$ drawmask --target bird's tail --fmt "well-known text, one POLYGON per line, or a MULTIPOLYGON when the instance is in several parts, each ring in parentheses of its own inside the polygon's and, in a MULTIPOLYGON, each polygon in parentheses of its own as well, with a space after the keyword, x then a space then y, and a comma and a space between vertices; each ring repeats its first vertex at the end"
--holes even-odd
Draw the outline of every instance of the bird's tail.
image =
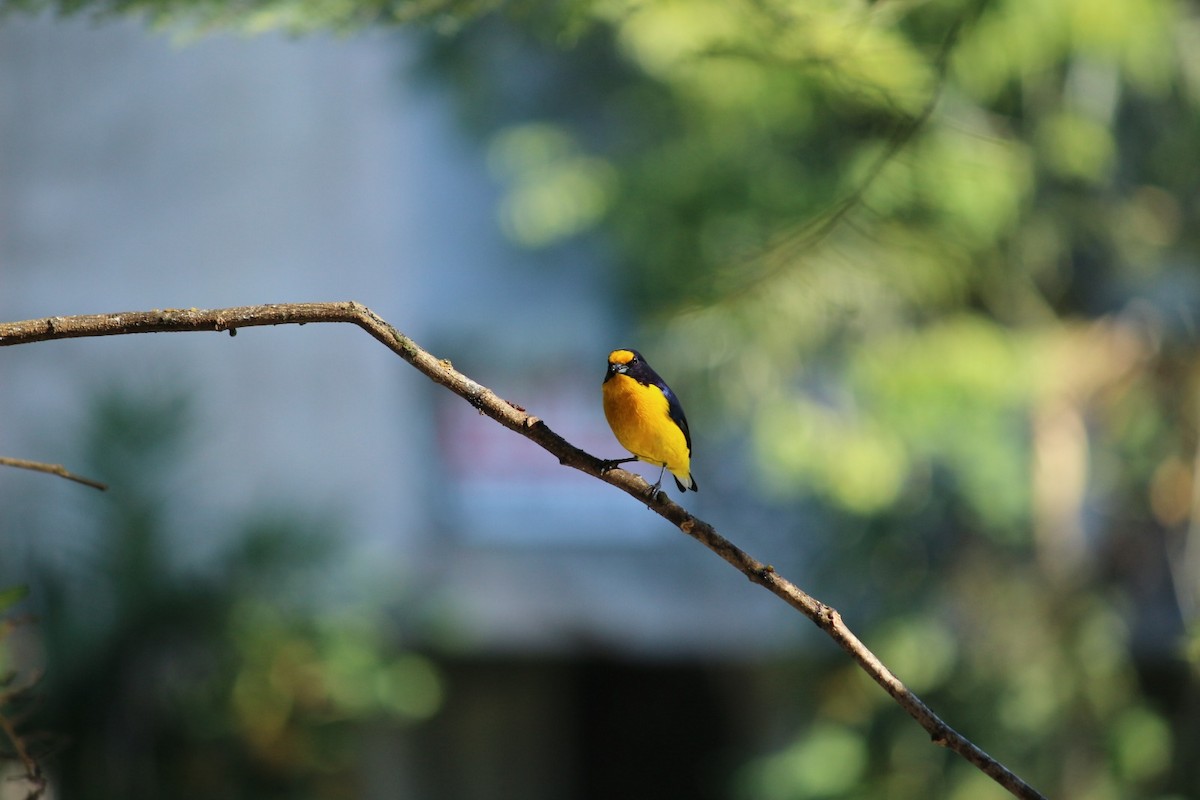
POLYGON ((694 478, 689 473, 681 476, 675 473, 672 473, 678 487, 681 492, 686 492, 687 490, 698 491, 698 485, 694 478))

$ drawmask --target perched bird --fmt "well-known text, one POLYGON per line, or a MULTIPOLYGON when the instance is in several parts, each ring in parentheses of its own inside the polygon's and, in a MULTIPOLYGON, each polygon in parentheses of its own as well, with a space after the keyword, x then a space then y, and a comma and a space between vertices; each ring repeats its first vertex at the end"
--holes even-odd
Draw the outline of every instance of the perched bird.
POLYGON ((679 401, 675 394, 636 350, 620 349, 610 352, 602 390, 605 416, 618 442, 634 456, 605 462, 607 468, 638 460, 662 467, 659 477, 651 492, 652 497, 658 492, 665 472, 670 470, 680 491, 699 490, 690 472, 691 440, 687 421, 679 401))

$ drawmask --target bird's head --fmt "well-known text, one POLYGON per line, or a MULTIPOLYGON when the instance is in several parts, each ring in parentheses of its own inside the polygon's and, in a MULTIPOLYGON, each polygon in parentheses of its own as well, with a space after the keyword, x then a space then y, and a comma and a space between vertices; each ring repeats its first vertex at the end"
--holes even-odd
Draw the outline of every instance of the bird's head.
POLYGON ((642 357, 637 351, 629 349, 618 349, 611 352, 608 357, 607 368, 605 380, 619 374, 627 374, 632 370, 636 370, 639 364, 644 363, 642 357))

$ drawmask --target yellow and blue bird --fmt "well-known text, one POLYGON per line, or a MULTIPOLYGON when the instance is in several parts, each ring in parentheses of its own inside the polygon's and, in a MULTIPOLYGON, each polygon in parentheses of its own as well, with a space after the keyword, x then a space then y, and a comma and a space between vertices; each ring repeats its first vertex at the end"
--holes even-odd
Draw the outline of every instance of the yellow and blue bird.
POLYGON ((652 488, 651 496, 658 492, 665 472, 670 470, 680 491, 699 490, 690 470, 691 439, 687 421, 677 396, 635 349, 618 349, 610 352, 602 390, 605 416, 618 442, 634 456, 605 462, 606 468, 638 460, 661 467, 659 478, 652 488))

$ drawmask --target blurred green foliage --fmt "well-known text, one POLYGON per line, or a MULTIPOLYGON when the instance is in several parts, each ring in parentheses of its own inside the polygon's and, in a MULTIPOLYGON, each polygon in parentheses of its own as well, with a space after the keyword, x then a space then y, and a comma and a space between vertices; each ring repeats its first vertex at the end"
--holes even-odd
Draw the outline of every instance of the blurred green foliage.
MULTIPOLYGON (((732 3, 699 1, 590 4, 586 23, 551 32, 514 12, 428 44, 431 72, 460 91, 465 122, 501 157, 495 175, 509 191, 498 213, 515 243, 538 248, 584 234, 616 258, 610 301, 642 323, 658 362, 673 364, 705 453, 723 437, 750 442, 764 496, 818 507, 823 525, 797 528, 814 589, 839 603, 869 643, 953 723, 1055 798, 1183 797, 1200 784, 1192 753, 1199 746, 1195 642, 1200 536, 1195 530, 1198 260, 1196 143, 1200 141, 1200 28, 1194 6, 1153 0, 947 0, 931 3, 732 3), (545 75, 532 84, 516 82, 513 73, 545 75)), ((834 664, 804 678, 812 688, 784 717, 803 721, 741 770, 735 792, 746 797, 995 797, 1002 792, 969 767, 932 749, 875 687, 856 687, 852 668, 834 664)))
POLYGON ((276 30, 299 34, 330 30, 346 32, 377 24, 396 24, 430 20, 454 27, 462 16, 469 16, 493 6, 488 0, 363 0, 5 0, 0 6, 0 12, 38 12, 49 9, 63 15, 84 14, 97 17, 138 16, 153 24, 191 35, 232 28, 250 34, 276 30))
MULTIPOLYGON (((21 1, 15 6, 141 11, 160 22, 304 31, 419 18, 457 36, 427 39, 427 70, 459 93, 464 123, 484 140, 495 176, 507 189, 497 215, 517 244, 544 248, 582 236, 615 257, 610 301, 646 326, 657 364, 673 364, 703 450, 725 437, 751 442, 763 492, 777 502, 805 501, 821 508, 821 528, 800 530, 816 587, 844 601, 852 623, 945 717, 1055 798, 1183 798, 1200 786, 1196 614, 1200 601, 1197 445, 1200 164, 1200 24, 1195 3, 1160 0, 935 0, 929 3, 670 0, 498 4, 498 15, 478 3, 168 0, 110 3, 21 1)), ((805 721, 741 770, 737 793, 750 797, 994 797, 1000 791, 978 772, 934 749, 882 694, 840 663, 815 667, 791 717, 805 721)), ((397 682, 429 682, 420 668, 397 682)), ((699 472, 722 468, 701 453, 699 472)))
MULTIPOLYGON (((184 396, 146 391, 138 399, 116 392, 101 397, 80 439, 87 454, 80 462, 90 474, 103 475, 110 486, 94 529, 76 531, 72 559, 45 559, 29 578, 39 613, 24 631, 41 642, 41 664, 45 677, 35 688, 34 754, 53 777, 55 795, 92 798, 326 798, 352 796, 361 774, 361 731, 368 722, 404 726, 431 717, 442 704, 441 674, 427 658, 400 645, 381 598, 364 593, 351 607, 328 598, 335 565, 342 557, 333 514, 292 506, 286 513, 263 508, 231 512, 227 530, 200 531, 227 540, 204 558, 185 538, 196 522, 177 518, 172 498, 179 485, 178 459, 193 430, 184 396)), ((0 656, 11 657, 0 639, 0 656)))
POLYGON ((20 584, 0 589, 0 785, 12 787, 28 800, 36 800, 44 794, 46 782, 37 760, 39 753, 36 741, 41 736, 27 724, 31 709, 35 706, 38 676, 24 667, 14 655, 10 638, 31 621, 15 607, 29 595, 28 585, 20 584))

